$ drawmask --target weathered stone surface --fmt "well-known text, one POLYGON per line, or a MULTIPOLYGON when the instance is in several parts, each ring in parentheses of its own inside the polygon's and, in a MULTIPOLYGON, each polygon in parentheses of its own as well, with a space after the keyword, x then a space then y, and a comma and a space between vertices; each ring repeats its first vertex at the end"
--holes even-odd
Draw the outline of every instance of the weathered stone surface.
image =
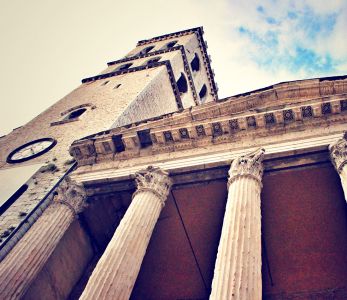
POLYGON ((67 179, 58 190, 58 194, 54 199, 52 203, 26 234, 16 245, 0 264, 0 298, 5 299, 17 299, 21 298, 42 268, 58 244, 65 232, 73 221, 77 213, 81 210, 86 195, 80 185, 74 184, 71 180, 67 179))
POLYGON ((134 285, 153 230, 170 189, 171 183, 167 173, 157 168, 149 167, 149 168, 136 174, 136 181, 139 189, 134 193, 133 200, 118 227, 112 239, 94 270, 80 299, 129 299, 132 289, 134 285))
MULTIPOLYGON (((23 194, 5 213, 0 216, 0 237, 9 229, 16 228, 23 219, 24 215, 30 213, 33 209, 68 169, 66 163, 72 160, 68 150, 73 141, 99 132, 106 131, 115 126, 123 126, 157 117, 178 111, 176 98, 181 98, 184 108, 195 106, 199 101, 196 91, 200 90, 203 85, 207 84, 207 94, 204 102, 211 102, 217 99, 217 94, 202 34, 202 28, 195 28, 178 33, 140 43, 125 58, 109 63, 107 68, 99 74, 94 79, 81 85, 27 124, 0 138, 0 169, 16 167, 5 162, 7 157, 11 151, 25 143, 43 137, 50 137, 58 141, 56 146, 43 155, 23 163, 45 163, 54 164, 55 168, 54 172, 37 173, 35 186, 30 187, 30 193, 23 194), (176 82, 182 72, 186 75, 188 87, 187 93, 178 93, 176 82), (131 63, 130 68, 116 76, 102 78, 125 63, 131 63), (200 68, 199 72, 193 72, 190 67, 190 63, 196 55, 200 60, 200 68), (82 115, 74 119, 67 119, 68 114, 79 108, 87 109, 82 115), (150 67, 147 63, 154 58, 160 58, 160 65, 150 67), (174 41, 178 42, 174 49, 164 49, 167 44, 174 41), (143 55, 138 52, 149 46, 153 47, 151 51, 143 55)), ((84 164, 93 164, 100 161, 113 159, 115 151, 104 153, 99 146, 89 142, 89 146, 82 150, 87 150, 87 155, 99 153, 97 160, 93 157, 85 158, 86 153, 82 151, 81 158, 84 164), (96 151, 88 151, 96 146, 96 151)), ((127 157, 138 156, 138 150, 131 152, 127 157)), ((7 239, 0 239, 0 244, 7 239)))
POLYGON ((71 291, 85 273, 87 267, 94 254, 93 246, 89 237, 81 225, 80 220, 75 219, 71 224, 55 249, 39 273, 33 281, 29 288, 22 298, 26 300, 31 300, 43 299, 47 300, 60 299, 69 299, 71 291))
POLYGON ((262 161, 264 153, 263 148, 248 155, 237 158, 233 161, 229 173, 229 187, 227 204, 223 224, 222 232, 218 250, 210 299, 249 299, 260 300, 262 296, 261 265, 261 220, 260 201, 261 179, 263 171, 262 161))

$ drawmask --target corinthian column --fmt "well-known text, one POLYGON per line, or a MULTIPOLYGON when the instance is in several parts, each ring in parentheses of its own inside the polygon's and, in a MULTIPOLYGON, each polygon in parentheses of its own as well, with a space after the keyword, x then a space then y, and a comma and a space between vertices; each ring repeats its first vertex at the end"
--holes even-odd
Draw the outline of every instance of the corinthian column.
POLYGON ((345 196, 345 200, 347 201, 347 131, 342 138, 338 140, 334 143, 329 146, 331 160, 340 176, 341 181, 345 196))
POLYGON ((44 265, 54 250, 67 229, 73 221, 75 217, 83 208, 85 193, 83 187, 78 185, 67 178, 61 184, 58 188, 57 193, 52 202, 38 219, 23 237, 9 253, 0 264, 0 299, 18 299, 22 297, 44 265))
POLYGON ((239 157, 232 162, 229 172, 228 189, 228 197, 216 262, 215 267, 210 299, 222 300, 227 299, 240 299, 259 300, 262 296, 261 265, 261 221, 260 200, 261 182, 263 171, 262 161, 264 153, 264 149, 260 149, 248 155, 239 157))
POLYGON ((168 174, 158 168, 148 167, 147 170, 135 174, 137 186, 137 191, 134 193, 132 201, 109 244, 94 270, 80 299, 129 299, 149 242, 153 230, 168 195, 171 184, 168 174))

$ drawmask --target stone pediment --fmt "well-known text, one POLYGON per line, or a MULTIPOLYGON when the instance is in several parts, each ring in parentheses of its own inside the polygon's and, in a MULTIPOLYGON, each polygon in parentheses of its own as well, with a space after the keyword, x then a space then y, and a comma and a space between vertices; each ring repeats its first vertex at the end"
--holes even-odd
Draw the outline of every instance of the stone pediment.
POLYGON ((234 143, 266 136, 273 136, 320 127, 327 127, 333 124, 344 124, 347 120, 347 76, 341 76, 280 83, 267 88, 208 103, 168 115, 99 133, 74 142, 70 148, 70 152, 80 165, 94 164, 95 162, 109 160, 123 160, 141 156, 148 156, 163 153, 168 153, 226 143, 234 143))

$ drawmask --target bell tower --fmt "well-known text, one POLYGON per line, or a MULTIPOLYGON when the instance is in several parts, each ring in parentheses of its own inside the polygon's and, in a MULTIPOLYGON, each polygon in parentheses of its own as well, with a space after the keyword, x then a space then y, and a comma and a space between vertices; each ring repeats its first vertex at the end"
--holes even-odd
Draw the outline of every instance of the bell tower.
POLYGON ((122 126, 170 113, 206 102, 215 101, 217 97, 217 90, 210 64, 210 59, 206 51, 207 46, 202 37, 204 30, 201 27, 139 41, 135 49, 128 53, 125 58, 114 61, 108 63, 108 67, 99 75, 84 79, 82 83, 89 84, 102 81, 105 85, 114 81, 121 81, 117 85, 124 85, 125 94, 118 96, 126 98, 132 97, 133 99, 113 125, 113 127, 122 126), (136 95, 129 96, 137 91, 136 95))
MULTIPOLYGON (((176 112, 203 103, 217 100, 217 91, 203 35, 203 28, 199 27, 139 41, 134 49, 123 58, 108 63, 107 68, 99 74, 83 79, 81 85, 25 125, 0 138, 0 177, 2 184, 0 184, 0 260, 14 245, 8 241, 18 240, 40 215, 38 207, 50 201, 50 197, 67 173, 74 168, 74 162, 69 153, 69 148, 73 141, 117 127, 127 126, 176 112)), ((123 147, 115 137, 114 147, 123 147)), ((94 151, 91 147, 85 151, 94 151)))

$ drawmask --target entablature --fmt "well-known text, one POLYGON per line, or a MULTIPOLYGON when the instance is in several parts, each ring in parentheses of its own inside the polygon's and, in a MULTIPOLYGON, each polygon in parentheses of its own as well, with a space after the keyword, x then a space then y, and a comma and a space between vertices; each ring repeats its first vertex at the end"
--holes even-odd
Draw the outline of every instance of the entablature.
POLYGON ((182 151, 228 143, 242 143, 262 137, 275 137, 281 135, 308 130, 331 127, 337 124, 345 124, 347 120, 347 85, 344 80, 343 85, 338 83, 331 94, 312 98, 300 97, 284 105, 269 106, 262 109, 258 109, 267 102, 265 97, 249 95, 235 101, 231 98, 227 101, 216 103, 209 103, 160 118, 125 127, 117 128, 74 142, 69 150, 80 165, 92 164, 107 160, 126 160, 138 157, 149 156, 164 153, 169 153, 182 151))
MULTIPOLYGON (((179 157, 167 155, 158 160, 152 159, 148 157, 140 159, 136 159, 131 163, 128 161, 115 161, 112 163, 102 165, 83 166, 79 168, 73 173, 72 178, 78 182, 83 183, 87 191, 88 196, 93 197, 98 197, 105 194, 114 193, 131 190, 135 188, 134 181, 134 174, 138 171, 149 165, 153 165, 169 172, 174 184, 174 189, 178 189, 187 185, 194 185, 207 184, 211 181, 220 180, 227 181, 227 176, 231 161, 240 156, 255 150, 258 146, 243 145, 245 146, 232 149, 218 149, 214 152, 202 154, 200 153, 179 157)), ((295 168, 305 168, 318 167, 322 165, 331 165, 329 157, 328 145, 340 138, 341 133, 327 136, 322 136, 296 141, 290 141, 268 144, 264 144, 265 154, 264 164, 265 172, 285 172, 295 168)))

